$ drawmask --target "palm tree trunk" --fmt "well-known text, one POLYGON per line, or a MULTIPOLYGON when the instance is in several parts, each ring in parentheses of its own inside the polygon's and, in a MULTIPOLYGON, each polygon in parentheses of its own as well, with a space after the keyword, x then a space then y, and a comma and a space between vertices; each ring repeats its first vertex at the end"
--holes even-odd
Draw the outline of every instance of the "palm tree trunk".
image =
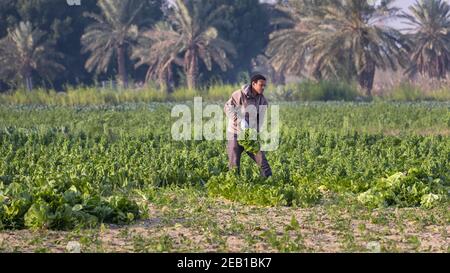
POLYGON ((125 49, 123 45, 122 45, 118 47, 118 58, 119 74, 121 82, 122 82, 123 88, 128 88, 128 77, 126 69, 125 54, 125 49))
POLYGON ((375 68, 374 64, 371 64, 367 66, 367 67, 358 77, 360 86, 366 91, 366 95, 369 97, 373 96, 372 95, 372 92, 375 74, 375 68))
POLYGON ((166 85, 166 90, 168 93, 172 93, 174 90, 173 78, 173 74, 171 69, 169 69, 166 73, 165 81, 166 85))
POLYGON ((170 93, 173 91, 170 82, 171 78, 170 71, 164 71, 159 74, 159 83, 161 90, 163 90, 165 92, 170 93))
POLYGON ((187 76, 187 81, 188 89, 193 90, 196 88, 196 79, 195 79, 196 77, 193 72, 192 69, 190 69, 187 76))
POLYGON ((197 59, 195 55, 192 51, 189 51, 185 54, 187 54, 186 58, 187 63, 186 72, 187 81, 188 89, 194 90, 197 86, 198 68, 197 62, 197 59))
POLYGON ((280 71, 281 72, 277 72, 276 70, 274 77, 275 75, 274 79, 274 83, 277 84, 284 85, 286 80, 284 73, 280 71))
POLYGON ((26 69, 24 73, 23 72, 23 77, 25 80, 25 86, 27 90, 27 91, 31 92, 33 88, 33 84, 32 80, 31 73, 30 69, 26 69))
POLYGON ((30 93, 33 89, 33 84, 32 79, 33 78, 29 77, 27 78, 26 79, 26 83, 27 89, 30 93))

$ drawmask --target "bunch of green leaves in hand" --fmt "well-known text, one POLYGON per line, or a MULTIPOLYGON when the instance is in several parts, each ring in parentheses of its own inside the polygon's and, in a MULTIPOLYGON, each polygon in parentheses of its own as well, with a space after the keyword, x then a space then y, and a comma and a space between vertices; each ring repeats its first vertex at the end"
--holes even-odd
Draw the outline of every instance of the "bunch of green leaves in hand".
POLYGON ((255 129, 249 128, 248 128, 244 130, 239 134, 243 134, 243 137, 239 138, 238 143, 243 147, 246 152, 249 152, 255 154, 259 152, 260 150, 260 144, 257 137, 258 135, 255 129), (254 139, 255 137, 256 135, 256 139, 254 139))

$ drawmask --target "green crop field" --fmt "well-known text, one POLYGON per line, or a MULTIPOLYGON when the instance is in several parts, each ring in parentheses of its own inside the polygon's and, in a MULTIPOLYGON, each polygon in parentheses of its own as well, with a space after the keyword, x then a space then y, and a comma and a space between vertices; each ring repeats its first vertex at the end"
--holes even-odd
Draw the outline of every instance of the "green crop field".
POLYGON ((112 106, 0 106, 0 250, 26 252, 65 252, 68 241, 79 241, 85 252, 160 252, 201 251, 298 252, 371 251, 371 246, 387 252, 408 251, 449 252, 450 132, 450 104, 442 102, 402 103, 381 102, 365 103, 307 103, 280 103, 281 135, 279 149, 266 154, 275 174, 269 179, 260 179, 258 168, 247 156, 243 156, 241 175, 228 172, 225 141, 174 141, 170 133, 174 120, 170 114, 174 103, 124 104, 112 106))

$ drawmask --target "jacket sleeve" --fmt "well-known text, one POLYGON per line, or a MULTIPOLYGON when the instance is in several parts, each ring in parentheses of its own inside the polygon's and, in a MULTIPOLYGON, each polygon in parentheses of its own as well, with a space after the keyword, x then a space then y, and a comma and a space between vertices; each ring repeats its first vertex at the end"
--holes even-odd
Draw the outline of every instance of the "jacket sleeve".
POLYGON ((226 102, 224 107, 224 111, 227 117, 234 122, 237 122, 238 118, 237 111, 239 103, 239 96, 235 93, 234 92, 230 99, 226 102))

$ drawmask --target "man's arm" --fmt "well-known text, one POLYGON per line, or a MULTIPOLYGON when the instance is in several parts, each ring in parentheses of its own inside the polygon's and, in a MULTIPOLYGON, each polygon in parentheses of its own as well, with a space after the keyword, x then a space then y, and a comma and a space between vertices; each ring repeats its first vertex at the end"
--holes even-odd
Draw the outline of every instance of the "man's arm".
POLYGON ((238 119, 238 111, 239 99, 235 92, 233 93, 231 97, 225 104, 224 108, 224 112, 225 112, 227 117, 232 121, 236 123, 238 119))

